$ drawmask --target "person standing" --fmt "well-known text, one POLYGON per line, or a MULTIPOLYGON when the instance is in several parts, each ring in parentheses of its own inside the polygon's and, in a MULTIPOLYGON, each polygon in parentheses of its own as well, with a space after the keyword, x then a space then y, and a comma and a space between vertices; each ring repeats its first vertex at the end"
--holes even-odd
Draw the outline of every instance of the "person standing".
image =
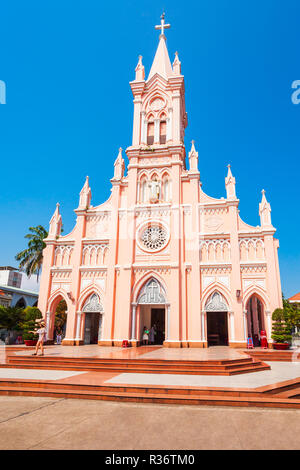
POLYGON ((155 326, 156 325, 153 325, 150 330, 149 337, 150 344, 154 344, 155 340, 156 331, 155 326))
POLYGON ((56 333, 56 343, 57 345, 61 345, 62 337, 62 332, 60 328, 59 327, 56 333))
POLYGON ((142 338, 143 342, 143 345, 148 345, 149 335, 149 331, 147 327, 145 326, 144 326, 142 338))
POLYGON ((42 320, 40 323, 40 327, 31 333, 37 333, 39 336, 35 351, 33 354, 33 355, 37 355, 39 348, 41 349, 41 356, 45 355, 44 354, 44 349, 43 345, 45 340, 46 342, 47 332, 45 326, 45 322, 42 320))

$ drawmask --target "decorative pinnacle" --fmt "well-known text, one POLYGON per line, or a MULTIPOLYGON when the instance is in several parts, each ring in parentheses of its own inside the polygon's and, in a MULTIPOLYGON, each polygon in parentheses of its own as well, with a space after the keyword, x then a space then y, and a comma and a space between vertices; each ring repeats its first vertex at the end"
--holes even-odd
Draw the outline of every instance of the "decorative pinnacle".
POLYGON ((164 21, 165 15, 164 11, 163 14, 161 16, 161 24, 155 26, 155 29, 159 29, 161 30, 160 39, 161 37, 165 38, 164 29, 168 29, 172 26, 169 24, 165 24, 165 19, 164 21))

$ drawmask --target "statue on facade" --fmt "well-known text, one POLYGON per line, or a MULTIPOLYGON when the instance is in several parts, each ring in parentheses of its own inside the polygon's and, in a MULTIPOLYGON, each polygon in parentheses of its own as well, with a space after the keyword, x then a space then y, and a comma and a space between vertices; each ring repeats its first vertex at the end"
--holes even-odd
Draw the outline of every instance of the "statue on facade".
POLYGON ((154 180, 149 183, 150 193, 150 202, 153 203, 159 202, 160 196, 160 185, 159 181, 155 180, 154 180))

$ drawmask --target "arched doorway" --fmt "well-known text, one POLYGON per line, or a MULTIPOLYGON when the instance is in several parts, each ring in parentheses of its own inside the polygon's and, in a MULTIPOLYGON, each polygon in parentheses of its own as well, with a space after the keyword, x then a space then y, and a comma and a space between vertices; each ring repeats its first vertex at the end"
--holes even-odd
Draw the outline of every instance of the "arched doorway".
POLYGON ((48 338, 50 340, 56 341, 56 337, 59 330, 62 334, 62 339, 64 338, 66 330, 67 322, 67 316, 68 304, 66 299, 61 293, 57 293, 49 302, 49 309, 46 318, 48 338))
POLYGON ((153 328, 152 332, 149 336, 149 344, 162 345, 166 337, 166 295, 163 288, 157 279, 151 277, 142 288, 138 297, 137 302, 139 314, 138 315, 137 336, 139 344, 143 344, 143 330, 145 326, 149 331, 153 328))
POLYGON ((87 300, 84 305, 83 310, 84 315, 85 313, 84 330, 84 344, 98 344, 98 342, 101 338, 102 330, 102 322, 103 308, 100 302, 100 300, 97 294, 92 294, 87 300))
POLYGON ((247 326, 248 336, 252 337, 254 347, 260 347, 260 331, 265 330, 264 313, 264 309, 262 301, 258 297, 257 295, 253 294, 248 301, 246 306, 247 316, 247 326))
POLYGON ((61 340, 65 337, 66 333, 67 313, 67 305, 65 300, 61 299, 57 305, 56 308, 54 318, 54 341, 57 340, 57 344, 61 344, 61 340))
POLYGON ((16 302, 15 306, 16 308, 20 308, 22 309, 26 308, 26 303, 23 297, 22 297, 16 302))
POLYGON ((205 308, 207 320, 207 346, 228 346, 228 307, 226 301, 222 295, 216 290, 211 296, 206 303, 205 308))

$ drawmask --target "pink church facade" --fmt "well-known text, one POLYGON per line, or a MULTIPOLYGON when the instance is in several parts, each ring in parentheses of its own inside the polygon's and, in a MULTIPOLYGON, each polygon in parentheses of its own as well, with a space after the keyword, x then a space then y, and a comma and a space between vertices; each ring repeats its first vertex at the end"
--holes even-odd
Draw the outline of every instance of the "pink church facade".
POLYGON ((271 222, 271 209, 264 192, 259 207, 260 225, 256 227, 248 225, 240 218, 234 178, 229 165, 225 181, 226 197, 217 199, 203 193, 198 164, 198 154, 193 143, 186 159, 184 135, 187 124, 184 81, 177 52, 171 65, 163 29, 167 28, 162 17, 159 43, 150 72, 146 79, 141 56, 135 71, 135 79, 130 84, 134 99, 132 145, 125 150, 129 161, 126 174, 121 148, 114 164, 111 193, 107 201, 95 207, 91 205, 91 191, 88 177, 80 193, 76 225, 69 235, 61 235, 62 221, 58 205, 51 220, 44 256, 39 302, 39 307, 46 318, 49 340, 53 338, 55 312, 59 302, 64 299, 67 305, 67 326, 63 345, 75 345, 95 343, 104 346, 119 346, 127 339, 134 347, 142 343, 143 326, 156 328, 155 342, 166 347, 207 347, 213 345, 228 345, 234 347, 245 347, 248 335, 259 345, 259 330, 266 330, 269 341, 271 333, 271 312, 282 304, 278 256, 278 241, 274 237, 275 230, 271 222))

